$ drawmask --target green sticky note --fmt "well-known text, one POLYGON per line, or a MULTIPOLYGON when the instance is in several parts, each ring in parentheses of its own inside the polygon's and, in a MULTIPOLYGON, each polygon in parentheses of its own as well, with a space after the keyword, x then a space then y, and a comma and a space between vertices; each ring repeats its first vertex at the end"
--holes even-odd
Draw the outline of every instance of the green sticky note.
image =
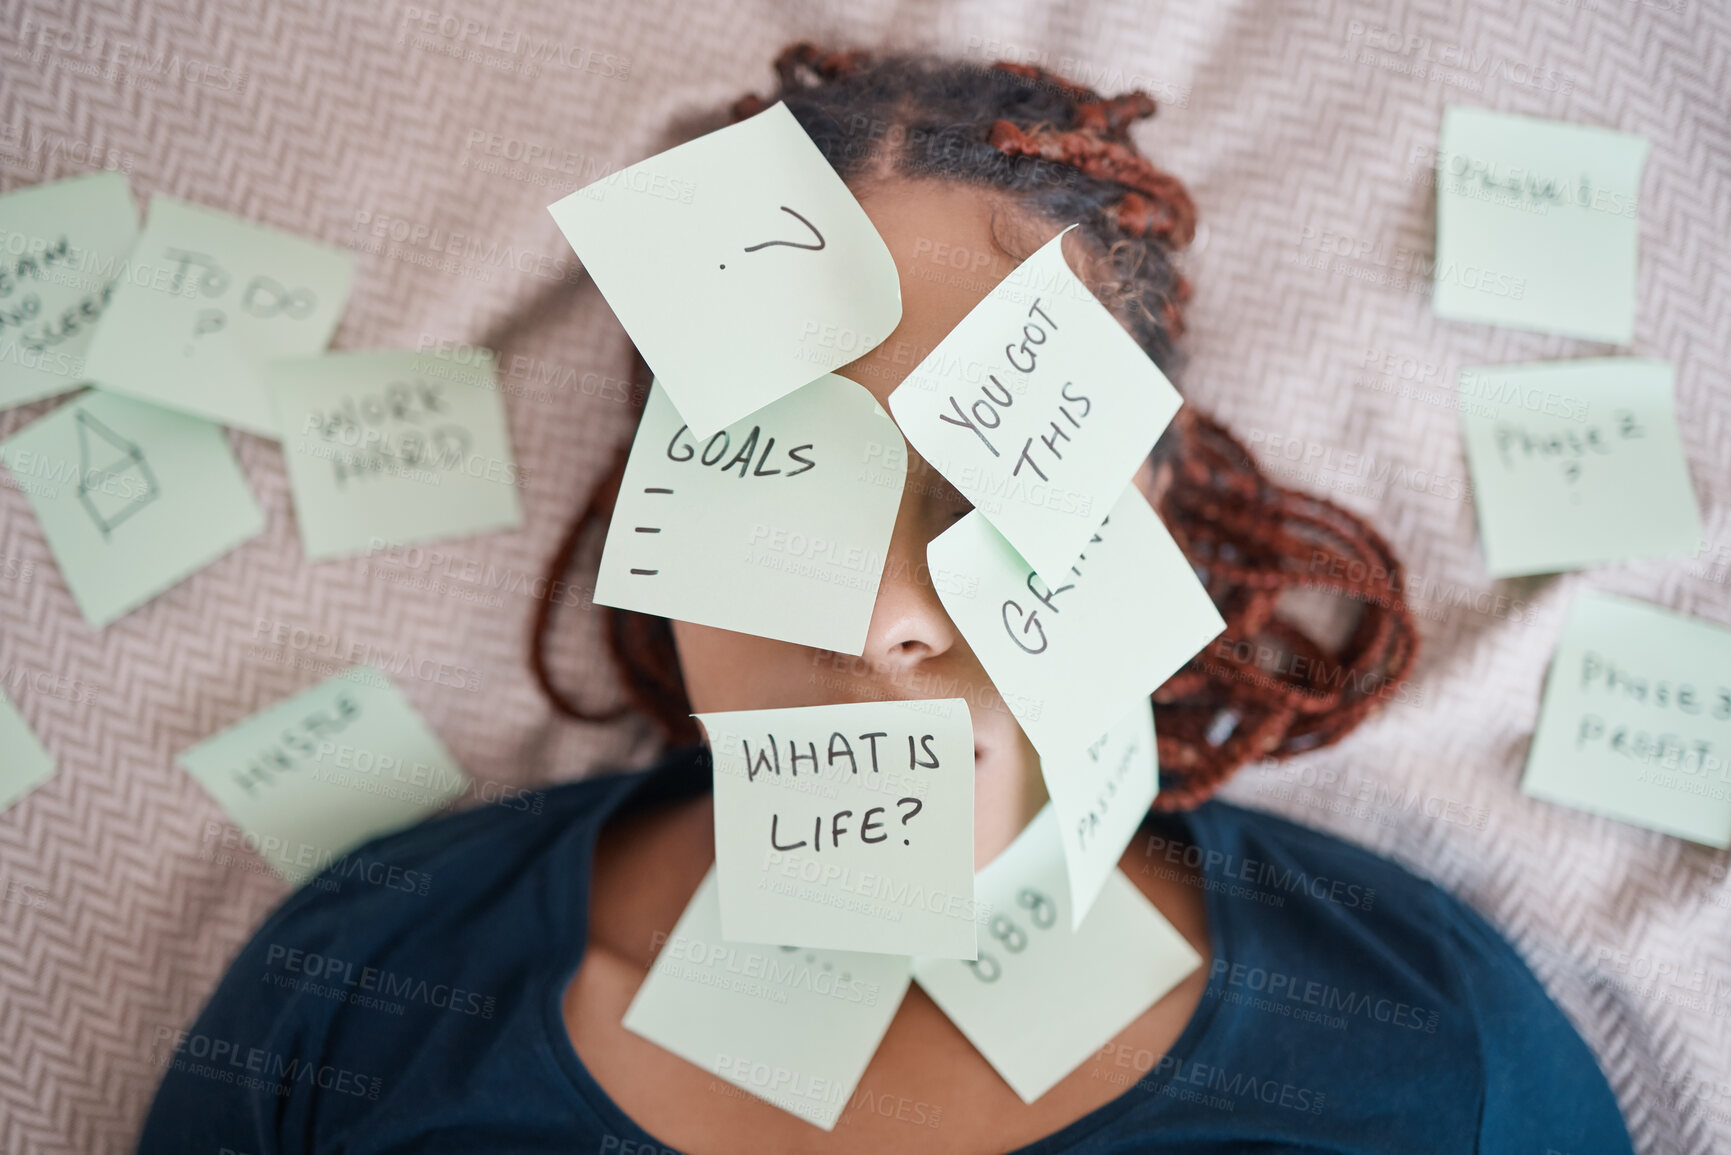
POLYGON ((264 372, 278 418, 299 527, 307 556, 315 560, 367 551, 377 540, 401 544, 517 527, 523 522, 518 489, 522 477, 512 455, 505 415, 490 354, 466 365, 410 351, 343 352, 338 354, 267 362, 264 372))
POLYGON ((713 757, 715 840, 723 927, 730 939, 846 950, 972 958, 974 949, 973 858, 974 808, 973 728, 965 699, 897 700, 699 714, 713 757))
POLYGON ((1573 601, 1546 681, 1538 723, 1528 755, 1522 789, 1530 795, 1720 848, 1731 846, 1731 629, 1634 600, 1586 591, 1573 601))
POLYGON ((1025 1103, 1033 1103, 1201 965, 1199 955, 1141 892, 1116 869, 1110 873, 1089 915, 1073 928, 1056 814, 1048 805, 1012 844, 978 874, 978 897, 994 915, 979 925, 978 957, 970 962, 916 957, 913 977, 1025 1103))
POLYGON ((1457 388, 1462 432, 1472 480, 1487 568, 1494 577, 1556 572, 1619 559, 1694 552, 1703 530, 1673 409, 1673 369, 1665 362, 1633 359, 1594 359, 1559 363, 1464 369, 1457 388))
POLYGON ((354 259, 348 252, 159 194, 152 197, 146 225, 91 348, 86 375, 96 384, 273 439, 278 431, 263 381, 262 366, 269 358, 313 355, 325 349, 338 323, 350 289, 354 259))
POLYGON ((220 427, 189 416, 97 390, 69 402, 0 445, 0 457, 27 494, 73 596, 91 625, 102 627, 175 584, 260 532, 264 522, 220 427))
POLYGON ((721 1079, 827 1131, 833 1129, 903 999, 910 980, 908 956, 773 946, 733 941, 723 936, 717 868, 711 868, 662 947, 626 1013, 623 1026, 721 1079))
POLYGON ((0 691, 0 811, 5 810, 52 777, 56 770, 55 763, 4 693, 0 691))
POLYGON ((1072 930, 1078 928, 1140 826, 1158 791, 1158 765, 1152 701, 1146 698, 1138 702, 1125 717, 1094 742, 1066 757, 1041 758, 1041 768, 1065 859, 1072 930))
POLYGON ((746 120, 717 130, 592 183, 550 206, 548 210, 695 436, 704 438, 874 348, 894 330, 901 318, 900 280, 893 258, 865 211, 786 106, 780 103, 746 120))
POLYGON ((380 671, 359 665, 224 730, 180 754, 176 761, 205 787, 270 864, 291 883, 302 883, 360 844, 436 812, 470 789, 470 779, 401 693, 380 671))
POLYGON ((85 355, 137 236, 136 214, 125 175, 105 172, 26 188, 0 197, 0 409, 71 390, 86 380, 85 355))
POLYGON ((1437 231, 1433 307, 1438 316, 1628 345, 1634 330, 1638 190, 1649 145, 1645 137, 1599 128, 1458 106, 1444 110, 1437 160, 1437 231))

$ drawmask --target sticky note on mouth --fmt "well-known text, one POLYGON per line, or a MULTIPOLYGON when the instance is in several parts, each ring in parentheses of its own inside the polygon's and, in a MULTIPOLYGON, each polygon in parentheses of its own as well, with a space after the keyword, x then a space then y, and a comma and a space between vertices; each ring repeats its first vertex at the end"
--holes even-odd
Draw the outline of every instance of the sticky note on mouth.
POLYGON ((85 381, 85 355, 137 236, 136 214, 125 175, 107 172, 20 189, 0 198, 0 409, 70 390, 85 381))
POLYGON ((908 441, 977 508, 1042 577, 1055 582, 1074 562, 1179 407, 1179 395, 1135 341, 1071 271, 1062 254, 1062 234, 1037 250, 987 296, 890 395, 889 405, 908 441))
POLYGON ((263 362, 272 357, 308 356, 325 350, 339 320, 351 286, 353 258, 345 251, 159 194, 152 197, 146 226, 91 347, 86 377, 99 385, 273 439, 278 430, 262 377, 263 362))
POLYGON ((747 120, 698 138, 595 182, 550 206, 549 211, 694 435, 703 439, 882 343, 901 320, 900 280, 893 259, 865 211, 783 103, 747 120))
POLYGON ((605 545, 594 600, 598 603, 855 655, 864 645, 905 478, 906 449, 894 424, 866 388, 839 376, 828 375, 706 439, 695 436, 658 384, 652 388, 627 464, 605 545))
POLYGON ((1530 746, 1522 788, 1527 794, 1720 848, 1731 846, 1731 629, 1634 600, 1588 591, 1578 594, 1570 608, 1547 678, 1537 726, 1530 746))
POLYGON ((699 714, 713 756, 716 853, 723 927, 730 940, 873 952, 974 957, 973 854, 974 773, 972 721, 964 699, 883 701, 808 707, 699 714))

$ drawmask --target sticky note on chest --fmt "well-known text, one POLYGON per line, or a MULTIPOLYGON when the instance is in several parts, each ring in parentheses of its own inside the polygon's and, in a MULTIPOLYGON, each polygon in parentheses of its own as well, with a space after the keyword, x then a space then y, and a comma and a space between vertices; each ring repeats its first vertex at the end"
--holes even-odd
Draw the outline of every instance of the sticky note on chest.
POLYGON ((98 320, 102 317, 137 236, 136 215, 125 175, 106 172, 25 188, 0 197, 0 409, 67 391, 85 381, 85 358, 98 320))
POLYGON ((520 526, 519 478, 490 355, 467 365, 412 352, 356 352, 269 362, 264 370, 279 421, 300 531, 308 558, 317 559, 367 551, 378 540, 402 544, 520 526))
POLYGON ((1582 591, 1572 604, 1546 681, 1540 715, 1529 752, 1522 788, 1527 794, 1721 848, 1731 846, 1731 629, 1634 600, 1582 591))
POLYGON ((1032 255, 970 312, 890 396, 889 405, 908 441, 974 505, 1043 577, 1055 580, 1074 562, 1179 407, 1180 399, 1159 369, 1073 273, 1064 259, 1059 235, 1032 255))
POLYGON ((623 1026, 714 1075, 825 1130, 832 1129, 879 1044, 908 987, 910 961, 906 956, 774 946, 731 941, 722 934, 717 868, 711 868, 679 919, 626 1013, 623 1026))
POLYGON ((901 317, 899 277, 888 248, 853 195, 783 103, 747 120, 698 138, 591 184, 550 206, 549 211, 694 435, 702 439, 871 349, 893 332, 901 317))
POLYGON ((866 388, 831 374, 706 439, 695 436, 658 384, 651 390, 632 448, 605 544, 594 600, 598 603, 850 654, 862 652, 905 479, 906 455, 900 433, 866 388))
POLYGON ((1622 344, 1629 344, 1634 331, 1638 192, 1649 143, 1642 137, 1601 128, 1464 107, 1445 109, 1438 147, 1437 230, 1433 307, 1438 316, 1622 344))
POLYGON ((55 763, 4 693, 0 691, 0 812, 9 807, 52 777, 56 769, 55 763))
POLYGON ((380 671, 360 665, 256 714, 181 753, 176 761, 205 787, 272 867, 292 883, 302 883, 363 842, 432 814, 465 792, 471 780, 400 692, 380 671))
POLYGON ((350 289, 353 262, 350 253, 207 208, 156 194, 125 277, 119 283, 89 354, 87 377, 100 385, 270 438, 277 437, 277 427, 262 379, 263 362, 273 357, 307 356, 324 351, 339 320, 350 289))
POLYGON ((974 733, 964 699, 851 703, 827 706, 699 714, 713 755, 716 854, 723 925, 730 939, 848 950, 970 958, 974 949, 973 859, 974 733))
POLYGON ((1134 885, 1114 869, 1090 912, 1073 931, 1056 814, 1047 806, 1008 849, 979 873, 977 896, 994 913, 980 928, 976 961, 915 958, 914 978, 1024 1101, 1032 1103, 1147 1010, 1201 964, 1198 954, 1134 885))
POLYGON ((1470 369, 1462 373, 1459 389, 1461 420, 1488 571, 1498 577, 1569 570, 1597 562, 1694 551, 1701 537, 1701 522, 1673 409, 1673 372, 1665 362, 1630 359, 1598 359, 1556 363, 1470 369))
POLYGON ((1150 694, 1224 628, 1224 623, 1183 554, 1135 486, 1126 486, 1080 557, 1054 582, 1043 581, 976 509, 928 545, 927 556, 932 571, 966 575, 970 581, 937 586, 940 599, 1042 758, 1069 763, 1150 694))
POLYGON ((1111 729, 1083 749, 1064 757, 1041 758, 1041 766, 1065 859, 1072 930, 1087 915, 1106 880, 1116 871, 1120 856, 1136 832, 1158 791, 1158 770, 1152 702, 1144 699, 1111 729))
POLYGON ((54 411, 0 445, 0 457, 28 497, 71 592, 91 625, 101 627, 174 585, 261 531, 264 522, 220 428, 204 421, 117 395, 93 390, 54 411))

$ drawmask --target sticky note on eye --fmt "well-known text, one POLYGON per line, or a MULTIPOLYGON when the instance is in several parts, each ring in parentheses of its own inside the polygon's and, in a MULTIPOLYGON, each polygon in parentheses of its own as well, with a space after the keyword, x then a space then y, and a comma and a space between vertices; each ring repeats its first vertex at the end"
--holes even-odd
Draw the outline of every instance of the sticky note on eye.
POLYGON ((461 795, 470 787, 470 779, 397 688, 378 670, 360 665, 258 713, 179 754, 178 764, 200 782, 277 872, 297 886, 337 861, 359 844, 430 815, 461 795))
POLYGON ((1128 714, 1225 627, 1189 562, 1134 485, 1125 488, 1081 555, 1057 582, 1045 582, 976 509, 928 545, 927 558, 932 571, 967 576, 936 587, 940 599, 1041 757, 1067 765, 1128 714))
POLYGON ((911 978, 907 956, 772 946, 731 941, 722 934, 717 869, 712 867, 680 917, 626 1013, 623 1026, 719 1078, 825 1130, 833 1129, 900 1004, 911 978))
POLYGON ((1664 362, 1632 359, 1595 359, 1569 362, 1478 368, 1463 371, 1458 387, 1462 432, 1472 478, 1487 569, 1496 577, 1555 572, 1611 560, 1696 551, 1702 527, 1674 412, 1672 368, 1664 362))
POLYGON ((1571 606, 1545 684, 1539 718, 1528 755, 1522 789, 1527 794, 1719 848, 1731 847, 1731 629, 1638 601, 1590 591, 1578 594, 1571 606))
POLYGON ((1062 234, 1040 248, 978 304, 889 397, 889 406, 909 443, 975 505, 1042 577, 1056 581, 1074 562, 1179 407, 1178 394, 1142 349, 1071 271, 1061 251, 1062 234))
POLYGON ((56 770, 55 763, 4 693, 0 691, 0 812, 5 810, 52 777, 56 770))
POLYGON ((106 172, 25 188, 0 197, 0 409, 70 390, 84 382, 86 353, 137 235, 136 215, 125 175, 106 172))
POLYGON ((523 521, 517 490, 519 479, 490 354, 468 365, 413 352, 376 351, 271 361, 264 370, 277 415, 305 553, 311 560, 364 552, 376 542, 410 543, 516 527, 523 521))
POLYGON ((118 395, 93 390, 54 411, 0 445, 0 457, 28 497, 66 582, 87 620, 98 628, 125 614, 259 533, 264 523, 221 429, 207 422, 118 395))
POLYGON ((1065 860, 1072 931, 1080 925, 1130 842, 1158 792, 1158 768, 1152 702, 1146 698, 1138 702, 1124 718, 1088 746, 1066 757, 1041 757, 1041 767, 1065 860))
POLYGON ((906 455, 901 435, 868 390, 846 378, 828 375, 707 438, 696 437, 657 382, 651 391, 631 450, 603 553, 594 599, 597 603, 852 654, 862 652, 905 479, 906 455))
POLYGON ((993 913, 979 928, 978 957, 969 963, 916 957, 913 968, 916 980, 1025 1103, 1033 1103, 1200 966, 1201 958, 1183 937, 1120 871, 1110 873, 1089 915, 1073 930, 1057 816, 1046 806, 1009 848, 979 873, 977 894, 993 913))
POLYGON ((849 703, 825 706, 699 714, 713 757, 716 854, 723 928, 731 940, 889 953, 973 958, 973 730, 964 699, 849 703))
POLYGON ((752 118, 698 138, 595 182, 550 206, 552 216, 695 436, 706 437, 880 344, 901 320, 900 278, 887 247, 859 203, 785 105, 779 103, 752 118))
POLYGON ((1437 153, 1437 231, 1433 307, 1438 316, 1628 345, 1634 329, 1639 186, 1649 143, 1642 137, 1601 128, 1457 106, 1445 109, 1437 153))
POLYGON ((270 438, 277 437, 277 427, 263 382, 262 365, 269 358, 313 355, 327 347, 349 294, 353 261, 350 253, 223 213, 158 194, 151 199, 146 226, 91 347, 86 376, 99 385, 270 438))

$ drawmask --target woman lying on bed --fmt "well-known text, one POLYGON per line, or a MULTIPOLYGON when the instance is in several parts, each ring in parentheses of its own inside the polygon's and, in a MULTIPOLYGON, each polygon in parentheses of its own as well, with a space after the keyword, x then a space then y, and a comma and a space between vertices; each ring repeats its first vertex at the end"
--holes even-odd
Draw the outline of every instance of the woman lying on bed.
MULTIPOLYGON (((1401 687, 1417 643, 1394 559, 1378 535, 1346 511, 1268 483, 1224 429, 1183 408, 1137 481, 1195 565, 1228 623, 1226 634, 1154 694, 1162 782, 1157 805, 1120 868, 1201 955, 1205 963, 1042 1097, 1025 1105, 918 986, 910 986, 838 1127, 826 1133, 625 1030, 621 1021, 651 962, 715 857, 709 775, 690 713, 927 696, 933 678, 974 702, 991 693, 986 675, 922 575, 926 544, 970 508, 932 469, 912 463, 862 661, 704 626, 612 612, 609 638, 633 705, 657 721, 673 751, 654 767, 554 788, 537 823, 498 807, 443 818, 372 843, 365 854, 437 879, 437 899, 308 887, 289 899, 239 956, 177 1053, 152 1108, 140 1149, 149 1152, 766 1152, 1242 1151, 1591 1153, 1630 1150, 1616 1103, 1590 1052, 1510 946, 1467 906, 1383 858, 1278 819, 1206 799, 1243 762, 1312 750, 1337 740, 1401 687), (318 959, 321 974, 387 973, 448 988, 448 998, 408 1001, 397 1013, 273 984, 287 958, 318 959), (1326 648, 1271 613, 1283 590, 1307 585, 1335 593, 1357 616, 1343 644, 1326 648), (1284 889, 1279 905, 1244 896, 1216 863, 1271 862, 1331 885, 1284 889), (1342 1023, 1304 1014, 1317 1000, 1258 996, 1269 975, 1332 995, 1342 1023), (1311 680, 1256 668, 1257 651, 1304 656, 1311 680)), ((1188 287, 1174 263, 1193 235, 1196 213, 1182 185, 1138 154, 1127 129, 1155 109, 1142 93, 1109 100, 1034 69, 822 52, 800 45, 778 60, 778 93, 858 197, 898 262, 905 312, 891 339, 841 371, 884 401, 922 351, 932 349, 1010 267, 1074 221, 1069 260, 1157 364, 1171 368, 1188 287), (929 259, 940 243, 993 271, 960 275, 929 259)), ((1035 753, 1007 711, 976 708, 976 859, 983 866, 1013 840, 1045 801, 1035 753)), ((617 470, 577 520, 557 567, 606 519, 619 479, 617 470)), ((538 622, 535 670, 567 713, 596 718, 547 682, 539 652, 547 621, 538 622)))

